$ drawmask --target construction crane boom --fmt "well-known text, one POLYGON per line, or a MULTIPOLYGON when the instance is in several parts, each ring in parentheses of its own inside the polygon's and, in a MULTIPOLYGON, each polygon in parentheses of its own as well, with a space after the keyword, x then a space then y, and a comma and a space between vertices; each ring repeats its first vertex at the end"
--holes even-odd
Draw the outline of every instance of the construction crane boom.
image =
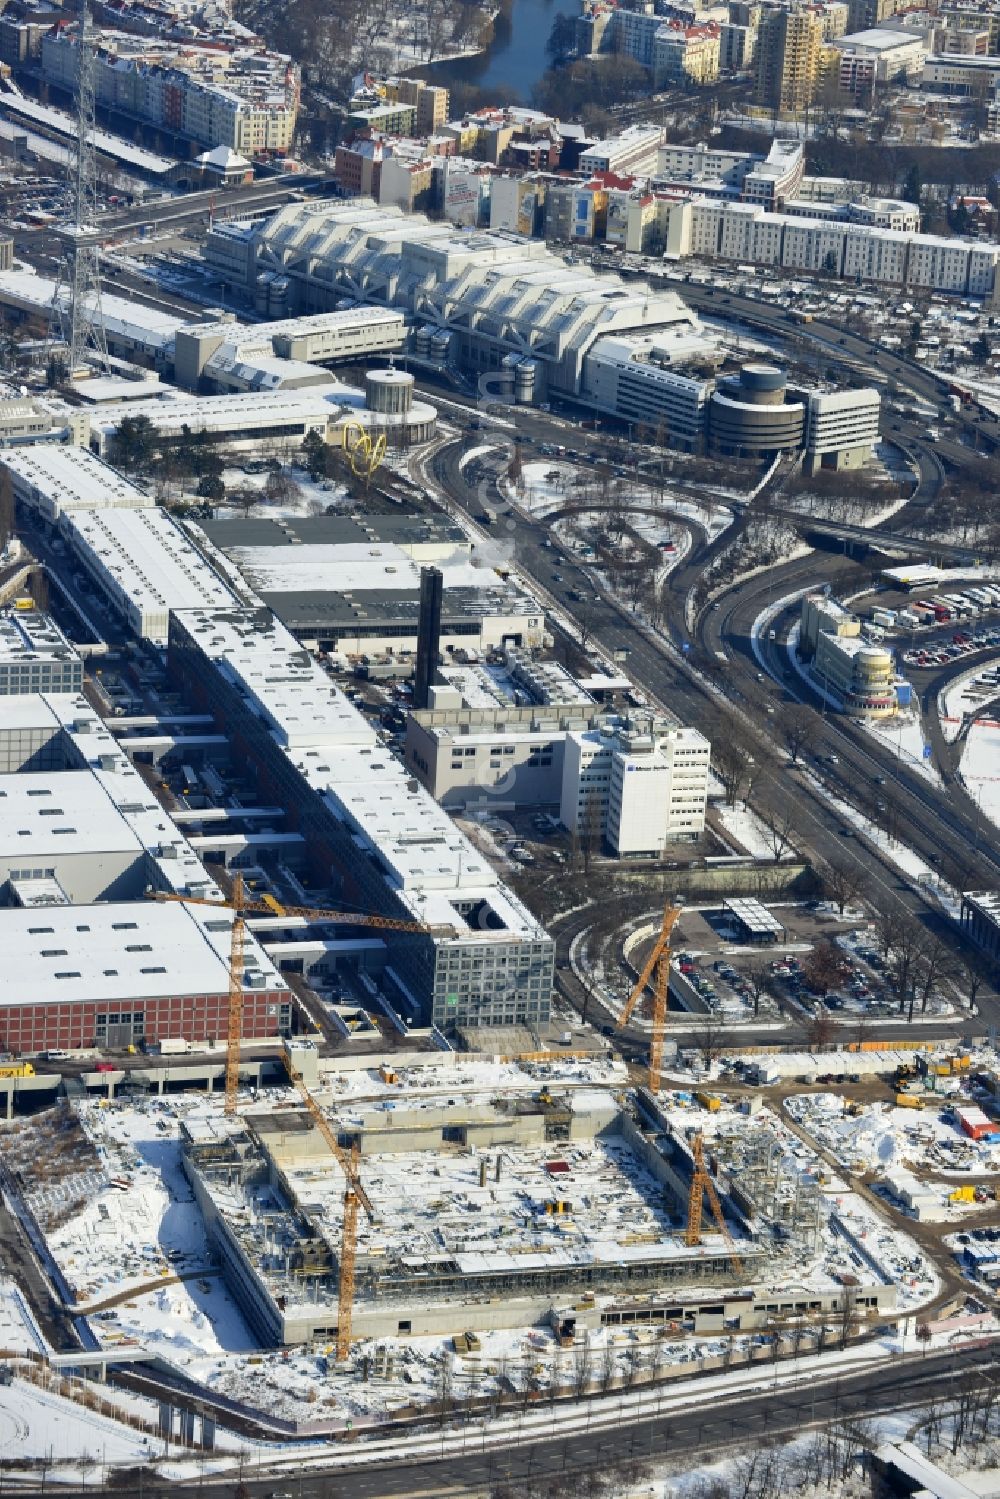
POLYGON ((358 925, 377 929, 421 933, 443 938, 457 936, 456 928, 447 925, 438 926, 366 913, 354 913, 299 906, 286 906, 269 896, 259 900, 247 899, 242 875, 238 872, 233 876, 232 892, 229 899, 220 900, 161 891, 150 891, 150 897, 158 901, 197 905, 233 911, 229 970, 229 995, 224 1105, 226 1115, 235 1114, 238 1093, 240 1048, 242 1038, 244 997, 243 986, 246 927, 245 912, 258 912, 273 915, 301 917, 328 924, 358 925))
POLYGON ((701 1243, 701 1227, 703 1204, 703 1194, 708 1196, 713 1216, 720 1233, 729 1250, 730 1260, 735 1274, 742 1274, 743 1265, 728 1229, 715 1186, 704 1160, 703 1134, 699 1131, 695 1136, 692 1145, 694 1165, 689 1194, 687 1222, 685 1241, 690 1248, 701 1243))
MULTIPOLYGON (((275 916, 301 917, 328 924, 359 925, 378 929, 420 933, 440 937, 454 937, 458 935, 456 928, 449 924, 431 924, 388 917, 367 913, 288 905, 271 898, 267 900, 248 899, 242 894, 238 903, 241 911, 275 916)), ((151 892, 151 899, 227 909, 234 909, 237 904, 235 893, 238 880, 242 891, 242 879, 238 874, 234 879, 234 896, 227 900, 218 900, 160 891, 151 892)))
POLYGON ((290 1079, 333 1156, 337 1159, 347 1179, 365 1210, 369 1221, 374 1221, 375 1210, 359 1179, 357 1161, 341 1145, 334 1131, 300 1075, 294 1069, 288 1060, 287 1065, 290 1079))
MULTIPOLYGON (((232 910, 233 915, 229 963, 229 995, 225 1093, 225 1113, 234 1114, 237 1100, 244 1000, 243 985, 246 926, 245 912, 258 911, 281 916, 300 916, 317 921, 450 936, 456 935, 455 929, 378 916, 314 908, 284 906, 273 897, 251 901, 246 898, 242 875, 238 872, 234 875, 230 899, 221 901, 152 891, 153 899, 232 910)), ((348 1356, 351 1340, 359 1205, 363 1206, 370 1223, 375 1219, 375 1209, 360 1180, 360 1153, 356 1142, 349 1153, 341 1146, 336 1134, 286 1052, 286 1063, 289 1077, 321 1135, 345 1175, 338 1292, 338 1322, 336 1356, 338 1363, 348 1356)))
POLYGON ((655 972, 653 1012, 649 1054, 649 1087, 656 1093, 660 1086, 665 1023, 668 1005, 670 962, 670 940, 673 929, 681 914, 681 907, 673 905, 665 908, 660 931, 643 968, 624 1006, 618 1021, 618 1029, 622 1029, 630 1019, 651 978, 655 972))

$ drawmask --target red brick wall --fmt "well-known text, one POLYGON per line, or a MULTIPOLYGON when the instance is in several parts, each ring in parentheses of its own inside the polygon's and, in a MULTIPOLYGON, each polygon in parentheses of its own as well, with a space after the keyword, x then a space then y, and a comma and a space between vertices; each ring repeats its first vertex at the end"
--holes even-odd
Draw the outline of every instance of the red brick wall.
MULTIPOLYGON (((97 1014, 143 1011, 145 1019, 145 1039, 151 1041, 181 1037, 193 1042, 213 1039, 224 1040, 227 1034, 228 994, 175 997, 141 1001, 94 1001, 0 1006, 0 1049, 18 1053, 33 1053, 48 1049, 84 1048, 94 1044, 97 1014)), ((247 1038, 264 1038, 278 1034, 280 1004, 289 1000, 288 992, 252 992, 244 994, 243 1035, 247 1038)))

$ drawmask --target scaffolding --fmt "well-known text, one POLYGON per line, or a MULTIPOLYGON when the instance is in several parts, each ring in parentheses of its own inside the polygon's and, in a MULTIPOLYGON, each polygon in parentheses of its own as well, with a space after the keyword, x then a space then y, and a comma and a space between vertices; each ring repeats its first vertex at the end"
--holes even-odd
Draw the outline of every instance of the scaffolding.
POLYGON ((787 1156, 780 1142, 766 1129, 752 1129, 748 1131, 723 1133, 713 1143, 713 1152, 735 1203, 751 1218, 758 1218, 788 1241, 795 1251, 813 1253, 818 1251, 822 1221, 822 1198, 821 1185, 816 1175, 802 1171, 796 1162, 787 1156))

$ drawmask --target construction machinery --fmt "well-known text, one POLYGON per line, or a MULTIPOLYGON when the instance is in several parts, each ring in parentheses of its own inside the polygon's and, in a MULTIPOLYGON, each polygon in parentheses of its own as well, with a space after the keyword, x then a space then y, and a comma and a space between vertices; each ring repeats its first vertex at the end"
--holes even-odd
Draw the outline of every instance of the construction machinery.
POLYGON ((693 1170, 689 1194, 685 1242, 690 1248, 700 1244, 703 1203, 703 1196, 707 1195, 717 1227, 729 1249, 732 1268, 737 1275, 742 1274, 743 1266, 727 1227, 714 1183, 704 1161, 704 1145, 703 1134, 699 1131, 692 1140, 693 1170))
POLYGON ((654 978, 652 1027, 649 1051, 649 1088, 656 1094, 660 1086, 665 1023, 668 1005, 670 964, 670 940, 673 929, 681 914, 681 907, 675 904, 665 908, 660 931, 643 968, 622 1010, 617 1027, 620 1031, 626 1026, 651 979, 654 978))
POLYGON ((247 899, 242 875, 234 874, 230 899, 219 900, 159 891, 150 892, 152 899, 225 909, 233 911, 229 966, 229 994, 225 1085, 225 1114, 232 1115, 235 1111, 237 1098, 244 998, 243 983, 246 924, 245 914, 252 911, 274 916, 300 917, 327 924, 339 924, 424 934, 444 938, 457 936, 455 928, 447 925, 437 926, 369 914, 284 905, 271 896, 258 899, 247 899))
MULTIPOLYGON (((154 899, 225 908, 233 912, 229 967, 229 996, 225 1096, 225 1113, 234 1114, 237 1098, 244 995, 243 988, 246 912, 257 911, 273 915, 307 918, 318 922, 354 925, 448 937, 458 935, 452 926, 434 926, 379 916, 305 907, 285 906, 269 895, 257 900, 247 899, 241 874, 234 875, 230 899, 221 901, 152 891, 154 899)), ((285 1057, 289 1078, 346 1178, 339 1263, 337 1361, 344 1361, 350 1350, 359 1205, 363 1206, 370 1222, 375 1218, 375 1209, 361 1182, 359 1168, 360 1153, 356 1142, 349 1153, 343 1146, 291 1060, 291 1052, 286 1048, 285 1057)))

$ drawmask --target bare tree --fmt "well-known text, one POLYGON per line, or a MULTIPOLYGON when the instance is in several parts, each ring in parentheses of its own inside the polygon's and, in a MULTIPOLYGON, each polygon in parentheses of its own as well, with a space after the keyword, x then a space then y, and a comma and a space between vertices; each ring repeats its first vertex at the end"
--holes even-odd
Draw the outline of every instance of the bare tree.
POLYGON ((843 1288, 837 1315, 838 1336, 841 1349, 845 1348, 852 1337, 856 1334, 859 1324, 855 1288, 850 1285, 843 1288))
POLYGON ((724 1035, 719 1021, 712 1015, 707 1015, 694 1034, 694 1046, 706 1071, 718 1059, 724 1049, 724 1035))
POLYGON ((768 809, 761 814, 763 822, 767 830, 767 841, 771 848, 775 862, 780 861, 782 857, 792 846, 791 833, 793 818, 790 810, 779 808, 768 809))
POLYGON ((811 990, 824 996, 839 983, 843 970, 843 956, 833 942, 827 939, 822 939, 816 943, 805 959, 802 970, 805 981, 811 990))
POLYGON ((929 1001, 940 982, 950 968, 952 959, 951 951, 940 939, 928 933, 924 935, 916 960, 912 993, 914 1000, 919 999, 922 1013, 926 1013, 929 1001))
POLYGON ((977 1000, 979 992, 989 981, 988 971, 980 954, 968 947, 962 947, 956 955, 958 972, 955 976, 959 981, 967 996, 969 1010, 974 1014, 977 1009, 977 1000))
POLYGON ((742 967, 741 971, 751 992, 754 1016, 759 1016, 761 999, 770 992, 772 977, 767 960, 762 958, 754 958, 742 967))
POLYGON ((721 739, 712 741, 712 765, 723 785, 727 803, 733 805, 744 795, 754 760, 748 745, 733 733, 730 725, 729 732, 721 739))
POLYGON ((838 1029, 830 1013, 822 1004, 817 1009, 810 1025, 808 1035, 809 1046, 812 1051, 821 1052, 831 1047, 838 1033, 838 1029))
POLYGON ((828 896, 836 905, 841 916, 848 905, 864 894, 868 886, 868 878, 866 872, 857 862, 844 858, 837 858, 829 863, 823 877, 824 888, 828 896))
POLYGON ((803 707, 794 706, 783 716, 781 725, 784 743, 792 763, 797 764, 806 751, 814 744, 816 735, 816 717, 811 711, 803 707))

